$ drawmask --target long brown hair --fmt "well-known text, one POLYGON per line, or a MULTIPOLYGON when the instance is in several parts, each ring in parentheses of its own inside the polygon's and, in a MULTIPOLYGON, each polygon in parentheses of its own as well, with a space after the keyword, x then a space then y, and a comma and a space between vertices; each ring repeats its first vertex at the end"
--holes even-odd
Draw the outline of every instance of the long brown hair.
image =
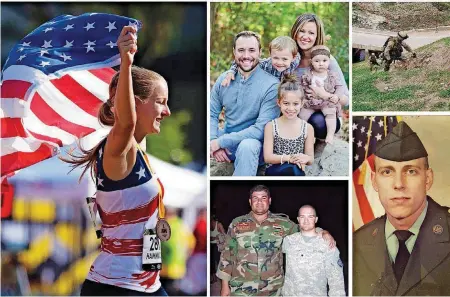
MULTIPOLYGON (((164 78, 159 74, 153 71, 142 68, 133 65, 131 70, 132 84, 135 99, 145 103, 151 98, 156 86, 156 82, 164 78)), ((91 169, 91 176, 94 180, 95 174, 95 163, 97 154, 102 140, 93 148, 89 150, 86 150, 82 148, 80 141, 77 143, 80 150, 81 154, 74 153, 74 149, 68 152, 69 158, 60 157, 61 160, 71 164, 71 171, 78 167, 82 167, 84 168, 79 180, 80 180, 89 168, 91 169)), ((105 126, 113 126, 115 122, 115 116, 111 109, 114 105, 114 103, 119 76, 119 71, 113 77, 109 86, 109 99, 100 106, 98 113, 98 119, 101 124, 105 126)))
MULTIPOLYGON (((319 45, 324 45, 326 40, 325 35, 324 27, 323 23, 320 18, 316 15, 312 13, 307 13, 300 15, 296 20, 291 29, 291 38, 296 41, 297 41, 296 36, 297 38, 298 33, 304 25, 308 22, 313 22, 316 24, 317 30, 317 37, 314 46, 319 45)), ((297 44, 299 52, 302 53, 302 52, 301 48, 297 44)))

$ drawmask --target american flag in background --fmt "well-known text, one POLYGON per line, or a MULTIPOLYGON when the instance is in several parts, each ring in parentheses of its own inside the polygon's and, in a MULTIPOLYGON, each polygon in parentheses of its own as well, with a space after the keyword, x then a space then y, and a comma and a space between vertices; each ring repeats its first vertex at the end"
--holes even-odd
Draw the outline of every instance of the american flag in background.
POLYGON ((353 196, 353 225, 354 231, 363 225, 384 214, 384 210, 379 200, 377 192, 373 189, 371 181, 371 173, 374 167, 374 154, 377 143, 383 139, 397 124, 401 119, 401 117, 395 116, 355 116, 353 119, 352 131, 353 130, 353 196))
POLYGON ((16 171, 53 156, 59 152, 59 147, 72 144, 79 139, 85 148, 95 145, 107 132, 97 121, 97 111, 101 104, 109 98, 108 85, 114 73, 112 67, 121 64, 116 42, 124 25, 135 25, 139 31, 142 26, 140 21, 126 17, 102 13, 86 13, 79 16, 63 15, 43 24, 25 37, 11 50, 2 72, 1 99, 1 177, 11 175, 16 171))

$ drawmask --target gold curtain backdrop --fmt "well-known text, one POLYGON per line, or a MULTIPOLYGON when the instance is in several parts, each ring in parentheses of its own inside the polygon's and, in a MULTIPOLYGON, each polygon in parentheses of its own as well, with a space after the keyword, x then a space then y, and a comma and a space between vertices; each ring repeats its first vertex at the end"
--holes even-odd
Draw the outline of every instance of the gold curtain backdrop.
POLYGON ((450 116, 404 116, 403 119, 418 135, 424 144, 429 156, 429 163, 434 172, 434 182, 432 187, 428 194, 437 202, 442 205, 450 206, 450 185, 449 181, 450 175, 450 160, 449 156, 450 144, 450 116))

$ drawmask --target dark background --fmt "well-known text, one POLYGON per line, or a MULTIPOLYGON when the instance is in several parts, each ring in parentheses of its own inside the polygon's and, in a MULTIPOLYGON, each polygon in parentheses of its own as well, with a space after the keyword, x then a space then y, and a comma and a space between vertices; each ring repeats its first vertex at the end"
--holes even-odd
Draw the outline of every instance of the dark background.
POLYGON ((274 213, 283 213, 289 216, 291 220, 297 223, 298 209, 305 204, 311 204, 316 210, 318 218, 317 226, 329 231, 336 241, 344 267, 345 288, 348 293, 348 238, 349 234, 348 221, 348 181, 321 181, 273 180, 271 181, 211 181, 210 193, 211 199, 211 214, 216 214, 217 219, 222 223, 226 231, 229 225, 233 219, 239 216, 244 215, 250 212, 249 200, 249 192, 252 187, 262 183, 269 188, 272 199, 269 210, 274 213))

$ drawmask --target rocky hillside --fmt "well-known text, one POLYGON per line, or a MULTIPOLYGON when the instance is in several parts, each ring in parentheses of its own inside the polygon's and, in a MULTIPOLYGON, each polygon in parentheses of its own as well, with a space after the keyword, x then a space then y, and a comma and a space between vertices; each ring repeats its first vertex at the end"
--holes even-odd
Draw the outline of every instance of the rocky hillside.
POLYGON ((378 30, 396 31, 401 30, 409 30, 425 28, 433 28, 439 26, 450 26, 450 2, 435 2, 421 3, 417 2, 407 3, 378 2, 374 3, 353 3, 353 14, 352 18, 354 27, 378 30))

